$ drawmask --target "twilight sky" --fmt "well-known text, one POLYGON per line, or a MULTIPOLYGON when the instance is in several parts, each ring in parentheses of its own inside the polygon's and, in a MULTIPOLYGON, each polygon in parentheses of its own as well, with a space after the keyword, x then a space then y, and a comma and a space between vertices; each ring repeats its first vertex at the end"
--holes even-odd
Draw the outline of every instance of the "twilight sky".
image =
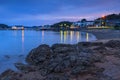
POLYGON ((19 25, 17 24, 29 26, 36 25, 52 24, 56 22, 69 20, 70 21, 75 21, 79 20, 83 18, 85 18, 89 20, 94 20, 96 18, 100 17, 100 16, 109 14, 114 13, 119 13, 120 11, 120 0, 0 0, 0 23, 2 23, 10 25, 19 25))

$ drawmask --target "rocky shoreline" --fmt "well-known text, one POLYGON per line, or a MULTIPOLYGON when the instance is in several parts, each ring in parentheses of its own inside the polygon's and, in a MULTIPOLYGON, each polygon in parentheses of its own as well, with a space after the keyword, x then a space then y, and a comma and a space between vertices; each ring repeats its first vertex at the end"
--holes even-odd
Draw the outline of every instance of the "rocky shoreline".
POLYGON ((26 60, 27 64, 19 63, 15 63, 16 68, 20 71, 16 72, 10 69, 4 72, 0 75, 0 80, 120 80, 120 76, 119 78, 120 72, 120 40, 111 40, 104 43, 102 42, 80 42, 77 44, 72 44, 74 45, 68 44, 55 44, 50 47, 50 46, 45 44, 41 45, 36 48, 32 49, 28 55, 27 54, 26 60))

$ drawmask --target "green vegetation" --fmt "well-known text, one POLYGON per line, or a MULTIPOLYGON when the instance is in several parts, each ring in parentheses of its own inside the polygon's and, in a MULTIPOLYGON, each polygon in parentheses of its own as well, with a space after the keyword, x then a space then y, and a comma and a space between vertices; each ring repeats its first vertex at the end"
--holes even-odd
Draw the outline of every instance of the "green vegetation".
POLYGON ((120 13, 118 14, 113 14, 106 16, 107 20, 111 20, 112 18, 112 20, 116 19, 120 19, 120 13))
POLYGON ((55 29, 60 29, 64 30, 65 29, 69 29, 72 24, 72 22, 67 21, 63 21, 52 25, 51 27, 55 29))
POLYGON ((119 25, 115 25, 114 28, 116 30, 120 30, 120 26, 119 25))
POLYGON ((87 20, 86 19, 82 19, 81 22, 86 22, 87 20))

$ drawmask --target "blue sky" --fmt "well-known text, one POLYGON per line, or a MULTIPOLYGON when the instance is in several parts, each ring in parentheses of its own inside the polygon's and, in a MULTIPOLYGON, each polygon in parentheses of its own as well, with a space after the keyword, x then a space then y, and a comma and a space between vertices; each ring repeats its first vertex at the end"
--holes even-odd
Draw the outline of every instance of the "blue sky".
POLYGON ((67 21, 65 20, 71 21, 75 21, 79 20, 83 18, 85 18, 89 20, 94 20, 96 18, 100 17, 100 16, 109 14, 114 13, 119 13, 120 11, 120 0, 2 0, 2 1, 0 0, 0 23, 2 23, 10 25, 19 25, 17 24, 29 26, 36 25, 52 24, 56 22, 63 21, 67 21))

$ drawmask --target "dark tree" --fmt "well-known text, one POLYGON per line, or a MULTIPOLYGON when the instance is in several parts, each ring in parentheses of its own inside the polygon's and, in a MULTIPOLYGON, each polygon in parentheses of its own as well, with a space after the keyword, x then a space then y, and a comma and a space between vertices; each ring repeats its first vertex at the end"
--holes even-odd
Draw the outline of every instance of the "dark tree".
POLYGON ((63 21, 52 25, 51 27, 55 29, 66 29, 70 28, 70 27, 72 24, 72 22, 67 21, 63 21))
POLYGON ((115 24, 114 29, 119 30, 120 30, 120 26, 118 25, 116 25, 115 24))
MULTIPOLYGON (((120 13, 118 14, 114 14, 106 15, 104 19, 106 19, 109 20, 118 20, 119 19, 120 21, 120 13)), ((97 19, 95 20, 98 20, 103 19, 102 17, 97 19)))
POLYGON ((86 19, 82 19, 81 22, 86 22, 87 20, 86 19))

